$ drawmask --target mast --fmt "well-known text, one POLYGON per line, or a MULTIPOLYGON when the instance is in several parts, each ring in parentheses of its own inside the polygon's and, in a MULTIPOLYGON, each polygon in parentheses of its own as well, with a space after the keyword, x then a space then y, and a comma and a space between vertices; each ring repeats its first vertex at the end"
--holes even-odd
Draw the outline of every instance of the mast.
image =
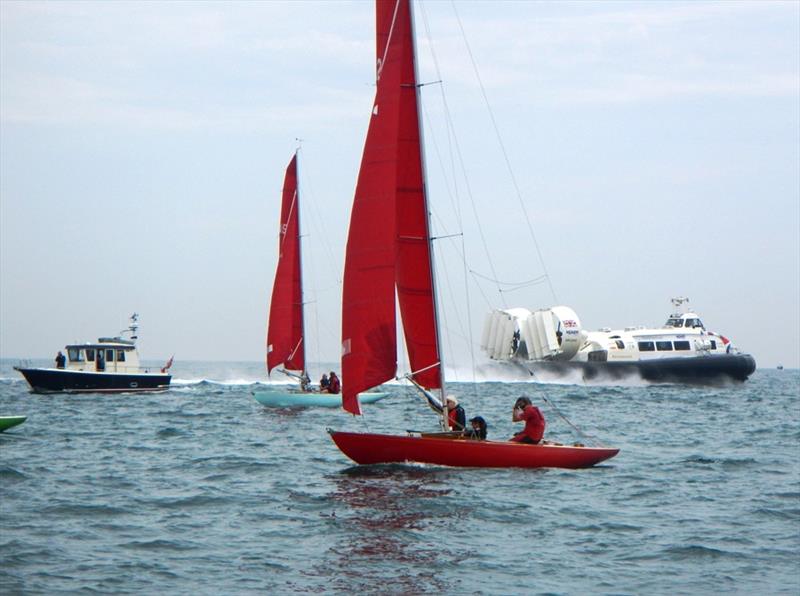
POLYGON ((411 35, 414 72, 414 80, 417 108, 417 121, 420 150, 423 190, 423 198, 426 217, 427 237, 432 294, 435 331, 436 349, 439 360, 440 398, 443 407, 441 424, 444 430, 448 430, 448 412, 445 398, 446 394, 446 385, 442 352, 439 316, 439 306, 437 292, 434 252, 430 211, 428 204, 427 183, 427 174, 425 153, 424 132, 421 120, 420 109, 421 99, 417 53, 417 43, 415 31, 414 9, 412 0, 408 0, 409 4, 409 24, 411 35))
MULTIPOLYGON (((301 344, 298 349, 302 350, 303 356, 303 368, 301 374, 303 377, 308 378, 305 354, 306 352, 306 335, 304 305, 305 305, 304 294, 302 246, 302 239, 300 215, 300 177, 299 156, 300 146, 295 151, 296 183, 296 198, 297 220, 297 242, 298 258, 300 265, 299 285, 300 290, 301 328, 301 344)), ((306 385, 301 379, 301 386, 306 385)))

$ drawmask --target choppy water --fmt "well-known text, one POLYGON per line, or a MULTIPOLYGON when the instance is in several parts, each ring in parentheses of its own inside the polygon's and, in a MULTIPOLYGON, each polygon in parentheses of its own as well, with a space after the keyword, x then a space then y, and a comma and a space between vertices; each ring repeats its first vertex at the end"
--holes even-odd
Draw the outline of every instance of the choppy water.
POLYGON ((606 465, 584 471, 451 469, 417 466, 353 467, 328 438, 325 427, 380 430, 435 427, 429 412, 404 387, 391 386, 392 397, 367 408, 366 420, 356 420, 336 409, 268 410, 252 399, 262 364, 175 363, 175 388, 164 394, 103 396, 31 395, 6 360, 0 367, 0 414, 27 413, 28 422, 0 435, 0 593, 110 592, 224 594, 248 593, 515 594, 612 594, 800 593, 800 371, 759 371, 747 384, 724 388, 660 386, 590 387, 496 383, 458 384, 454 387, 469 415, 482 414, 490 423, 490 439, 511 435, 510 406, 523 391, 540 404, 548 420, 548 438, 567 442, 581 438, 540 399, 544 395, 578 427, 623 451, 606 465))

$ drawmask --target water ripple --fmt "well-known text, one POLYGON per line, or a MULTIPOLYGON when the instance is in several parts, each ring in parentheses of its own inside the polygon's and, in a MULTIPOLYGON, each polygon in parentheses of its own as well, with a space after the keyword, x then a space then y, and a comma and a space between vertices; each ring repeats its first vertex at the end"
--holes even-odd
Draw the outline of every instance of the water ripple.
POLYGON ((509 437, 517 428, 511 421, 509 409, 520 392, 530 395, 546 414, 548 439, 566 443, 584 439, 542 400, 544 396, 578 427, 623 451, 606 465, 583 471, 453 469, 416 465, 353 466, 331 442, 325 427, 381 432, 435 426, 428 412, 399 385, 390 385, 396 397, 367 407, 362 420, 338 410, 302 409, 271 410, 256 403, 251 394, 263 373, 263 365, 196 363, 168 393, 139 396, 34 396, 19 381, 0 381, 0 411, 26 412, 28 421, 0 440, 0 593, 259 593, 518 594, 608 594, 800 593, 797 565, 800 513, 799 413, 796 408, 800 372, 758 372, 750 383, 726 388, 632 385, 615 387, 493 382, 451 384, 468 414, 489 419, 491 438, 509 437))

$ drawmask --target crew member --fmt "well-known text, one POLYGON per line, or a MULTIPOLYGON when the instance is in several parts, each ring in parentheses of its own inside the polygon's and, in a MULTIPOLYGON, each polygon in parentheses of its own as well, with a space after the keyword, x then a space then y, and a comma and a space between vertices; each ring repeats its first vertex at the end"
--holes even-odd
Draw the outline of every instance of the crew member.
POLYGON ((485 440, 487 436, 487 425, 483 417, 479 416, 470 419, 471 428, 465 431, 464 435, 466 438, 480 440, 485 440))
POLYGON ((538 407, 534 406, 529 398, 523 396, 517 399, 515 403, 512 415, 512 421, 516 422, 521 421, 525 421, 525 428, 520 432, 515 434, 510 440, 514 442, 536 444, 540 442, 543 436, 546 425, 544 417, 538 407))
POLYGON ((341 384, 339 379, 335 372, 331 370, 329 378, 329 382, 328 393, 335 394, 339 394, 341 389, 341 384))
POLYGON ((448 395, 446 399, 446 405, 448 412, 448 425, 450 430, 457 431, 463 431, 466 427, 466 416, 463 408, 454 395, 448 395))

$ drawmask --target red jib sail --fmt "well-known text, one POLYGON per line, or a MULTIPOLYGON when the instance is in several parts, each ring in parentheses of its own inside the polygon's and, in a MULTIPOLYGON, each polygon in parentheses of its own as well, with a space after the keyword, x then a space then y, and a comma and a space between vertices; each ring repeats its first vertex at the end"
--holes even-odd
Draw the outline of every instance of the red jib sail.
POLYGON ((287 167, 283 186, 279 240, 279 258, 274 280, 267 332, 267 369, 269 374, 276 366, 283 364, 289 370, 305 371, 305 349, 303 331, 302 281, 297 174, 297 155, 295 154, 287 167))
POLYGON ((378 0, 376 7, 377 88, 354 199, 347 244, 343 289, 342 345, 343 408, 355 414, 360 414, 357 394, 393 378, 397 369, 395 287, 400 305, 412 371, 422 371, 415 378, 426 387, 440 386, 429 246, 429 238, 422 170, 411 13, 408 0, 378 0))

